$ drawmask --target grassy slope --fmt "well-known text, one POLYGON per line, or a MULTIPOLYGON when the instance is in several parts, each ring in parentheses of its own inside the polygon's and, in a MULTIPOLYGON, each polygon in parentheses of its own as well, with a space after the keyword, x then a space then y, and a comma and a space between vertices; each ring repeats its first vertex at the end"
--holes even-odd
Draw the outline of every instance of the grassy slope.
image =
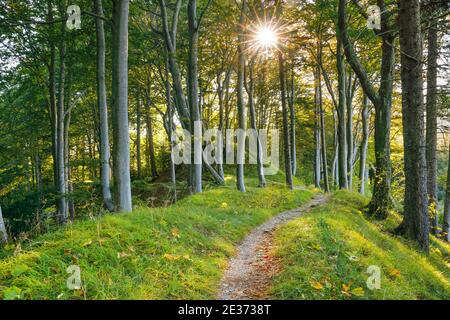
POLYGON ((72 299, 76 298, 99 299, 201 299, 214 298, 226 261, 234 252, 234 247, 250 230, 281 211, 296 207, 312 198, 313 191, 299 190, 290 193, 280 183, 272 182, 267 189, 257 189, 255 180, 248 180, 248 193, 242 194, 236 191, 232 180, 227 187, 215 189, 184 199, 174 206, 164 209, 139 209, 132 214, 109 215, 90 221, 80 222, 21 245, 23 250, 20 254, 0 260, 0 298, 49 299, 72 299), (80 266, 84 289, 74 292, 66 289, 67 267, 73 264, 80 266))
POLYGON ((273 297, 282 299, 450 299, 450 246, 433 239, 432 253, 428 257, 419 253, 414 245, 402 239, 393 236, 390 232, 398 223, 400 218, 394 215, 386 222, 374 224, 366 220, 359 209, 366 203, 366 199, 354 194, 338 192, 327 205, 316 208, 309 214, 288 224, 277 231, 275 253, 281 260, 284 266, 283 271, 277 276, 273 290, 273 297), (380 290, 371 291, 367 289, 367 268, 372 265, 380 266, 382 274, 380 290))

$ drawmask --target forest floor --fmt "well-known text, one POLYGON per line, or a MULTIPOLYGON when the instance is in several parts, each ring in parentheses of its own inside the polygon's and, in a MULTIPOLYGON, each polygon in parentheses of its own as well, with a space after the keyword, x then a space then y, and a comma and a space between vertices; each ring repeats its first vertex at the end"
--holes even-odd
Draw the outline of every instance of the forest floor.
MULTIPOLYGON (((284 186, 284 176, 270 177, 267 188, 258 188, 258 179, 252 178, 246 179, 247 193, 238 192, 230 175, 224 187, 208 187, 204 193, 187 197, 172 206, 160 208, 137 207, 133 213, 97 216, 85 221, 78 221, 56 231, 0 249, 0 299, 132 299, 178 299, 197 300, 222 298, 325 299, 450 299, 450 245, 432 237, 432 249, 429 255, 421 254, 414 243, 393 235, 392 231, 402 219, 394 211, 386 222, 369 221, 361 211, 369 199, 353 193, 337 192, 326 198, 315 189, 301 188, 291 191, 284 186), (253 258, 266 260, 260 267, 265 268, 256 284, 236 282, 223 289, 228 277, 238 273, 240 266, 253 258), (381 290, 368 290, 366 284, 368 277, 367 271, 369 266, 378 266, 381 271, 381 290), (79 290, 69 290, 67 283, 71 276, 66 270, 73 265, 80 266, 82 286, 79 290)), ((255 270, 252 265, 247 271, 255 270)))
POLYGON ((287 211, 276 216, 252 231, 240 245, 236 249, 237 255, 231 259, 222 281, 220 291, 218 297, 221 300, 259 300, 269 298, 269 292, 273 278, 281 269, 280 263, 272 256, 274 232, 276 228, 310 211, 311 209, 323 204, 328 200, 328 196, 319 194, 312 200, 298 209, 287 211))

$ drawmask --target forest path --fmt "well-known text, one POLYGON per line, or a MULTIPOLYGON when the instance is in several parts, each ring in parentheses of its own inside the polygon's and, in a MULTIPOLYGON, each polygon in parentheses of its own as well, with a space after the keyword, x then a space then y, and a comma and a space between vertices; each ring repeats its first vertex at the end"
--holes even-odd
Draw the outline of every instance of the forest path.
POLYGON ((218 295, 218 300, 260 300, 269 298, 268 294, 272 281, 273 276, 277 274, 280 270, 279 264, 271 255, 273 244, 274 231, 280 226, 307 213, 312 209, 327 202, 329 198, 327 195, 319 194, 312 200, 301 207, 293 210, 284 212, 274 217, 270 220, 252 231, 238 247, 236 256, 230 259, 228 267, 225 273, 220 286, 220 291, 218 295))

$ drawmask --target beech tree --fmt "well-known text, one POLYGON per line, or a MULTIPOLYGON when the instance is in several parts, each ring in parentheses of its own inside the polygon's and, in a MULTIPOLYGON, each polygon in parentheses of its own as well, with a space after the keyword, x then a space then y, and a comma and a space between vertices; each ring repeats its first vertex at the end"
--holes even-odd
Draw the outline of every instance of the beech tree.
POLYGON ((429 251, 429 228, 426 161, 424 108, 422 70, 422 38, 420 14, 420 0, 399 0, 399 30, 401 53, 402 104, 404 146, 406 151, 404 155, 405 167, 405 189, 403 230, 409 238, 417 240, 422 250, 429 251))
POLYGON ((114 151, 113 155, 114 166, 113 166, 115 193, 116 211, 132 212, 132 208, 130 166, 130 146, 129 135, 128 112, 128 26, 129 0, 117 1, 119 0, 113 0, 113 19, 112 74, 112 107, 114 151))

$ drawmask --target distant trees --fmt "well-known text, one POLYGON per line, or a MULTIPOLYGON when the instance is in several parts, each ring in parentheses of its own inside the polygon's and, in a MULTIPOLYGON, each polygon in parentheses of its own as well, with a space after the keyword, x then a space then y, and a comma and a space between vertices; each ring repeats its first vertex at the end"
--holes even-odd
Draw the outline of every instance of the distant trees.
POLYGON ((339 0, 338 13, 338 21, 339 39, 342 43, 347 61, 357 76, 362 87, 365 93, 375 107, 375 138, 376 178, 374 182, 373 194, 369 209, 370 214, 379 219, 383 219, 388 216, 391 203, 391 173, 390 144, 391 116, 393 81, 393 75, 395 60, 395 55, 393 42, 396 36, 394 27, 390 21, 391 14, 388 11, 384 0, 377 1, 381 11, 381 30, 375 30, 382 40, 382 57, 380 75, 380 84, 377 91, 368 74, 357 55, 348 35, 348 30, 347 0, 339 0))

